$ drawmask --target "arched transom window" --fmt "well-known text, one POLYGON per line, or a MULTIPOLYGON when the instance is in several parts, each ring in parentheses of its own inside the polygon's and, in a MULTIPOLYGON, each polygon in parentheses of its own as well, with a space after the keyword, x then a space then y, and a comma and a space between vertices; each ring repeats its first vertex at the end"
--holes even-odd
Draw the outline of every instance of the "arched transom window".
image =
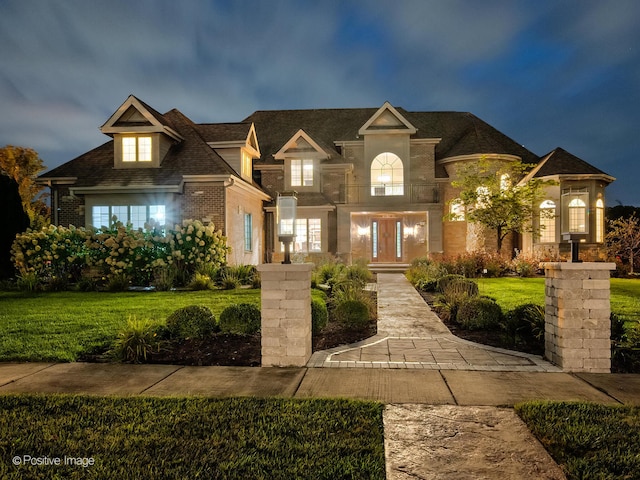
POLYGON ((379 196, 404 195, 404 177, 402 160, 396 155, 389 152, 378 154, 371 163, 371 196, 379 196))

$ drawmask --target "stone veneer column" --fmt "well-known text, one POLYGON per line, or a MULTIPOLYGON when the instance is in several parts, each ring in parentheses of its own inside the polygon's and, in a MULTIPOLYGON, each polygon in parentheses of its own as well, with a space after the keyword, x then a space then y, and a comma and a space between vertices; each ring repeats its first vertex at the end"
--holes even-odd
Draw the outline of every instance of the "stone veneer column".
POLYGON ((544 264, 545 272, 545 357, 565 371, 578 372, 609 373, 611 368, 610 279, 610 271, 615 269, 615 263, 571 263, 552 262, 544 264))
POLYGON ((261 340, 262 366, 305 366, 312 353, 311 293, 310 289, 313 264, 261 264, 257 268, 261 275, 261 340))

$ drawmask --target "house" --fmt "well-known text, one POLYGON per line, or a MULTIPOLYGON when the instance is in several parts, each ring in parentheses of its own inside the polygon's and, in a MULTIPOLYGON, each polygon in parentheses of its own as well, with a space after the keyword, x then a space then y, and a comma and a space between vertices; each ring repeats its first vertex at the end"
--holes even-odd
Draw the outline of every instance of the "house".
POLYGON ((297 191, 298 202, 294 250, 307 256, 338 255, 349 261, 363 258, 372 263, 407 263, 416 257, 436 253, 453 255, 478 248, 493 248, 492 237, 481 232, 460 215, 449 221, 444 216, 456 208, 457 190, 450 184, 460 165, 483 158, 506 161, 517 159, 534 166, 525 179, 543 178, 557 181, 537 208, 542 212, 531 224, 542 227, 540 235, 513 236, 505 245, 505 253, 515 248, 564 252, 570 247, 561 234, 578 231, 586 248, 597 249, 603 243, 605 187, 615 178, 559 148, 540 158, 469 112, 409 112, 386 103, 377 108, 257 111, 239 123, 195 124, 176 109, 163 114, 131 95, 100 129, 113 140, 42 175, 39 181, 51 187, 53 223, 99 226, 108 224, 114 215, 138 228, 152 218, 161 223, 174 223, 189 218, 215 223, 228 238, 231 246, 230 263, 256 263, 281 260, 283 250, 275 230, 275 199, 279 191, 297 191))

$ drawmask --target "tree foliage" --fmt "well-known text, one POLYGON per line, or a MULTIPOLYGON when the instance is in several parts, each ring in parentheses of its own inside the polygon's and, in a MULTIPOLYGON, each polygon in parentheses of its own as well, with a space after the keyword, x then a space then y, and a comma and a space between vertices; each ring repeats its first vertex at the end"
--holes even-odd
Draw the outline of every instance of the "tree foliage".
POLYGON ((17 234, 26 230, 29 225, 29 219, 23 209, 21 199, 19 195, 17 182, 5 175, 0 175, 0 218, 0 247, 0 279, 11 277, 14 273, 14 269, 10 258, 11 246, 17 234))
POLYGON ((634 215, 627 218, 619 218, 609 222, 609 229, 605 238, 608 250, 612 255, 628 261, 630 268, 630 273, 634 274, 634 264, 636 257, 640 256, 640 219, 634 215))
POLYGON ((520 161, 497 161, 483 158, 479 161, 463 165, 457 172, 457 179, 451 184, 460 190, 459 198, 452 200, 464 207, 467 221, 480 224, 496 232, 497 240, 497 251, 500 252, 503 241, 508 234, 534 230, 532 220, 537 204, 542 198, 545 186, 556 184, 552 181, 535 178, 529 179, 525 182, 519 183, 533 165, 525 164, 520 161))
POLYGON ((22 200, 24 210, 28 215, 32 226, 38 228, 47 222, 44 220, 48 217, 48 207, 44 201, 42 192, 44 187, 36 183, 36 179, 38 174, 45 169, 43 162, 36 151, 30 148, 8 145, 0 149, 0 173, 4 173, 17 182, 20 196, 22 200))

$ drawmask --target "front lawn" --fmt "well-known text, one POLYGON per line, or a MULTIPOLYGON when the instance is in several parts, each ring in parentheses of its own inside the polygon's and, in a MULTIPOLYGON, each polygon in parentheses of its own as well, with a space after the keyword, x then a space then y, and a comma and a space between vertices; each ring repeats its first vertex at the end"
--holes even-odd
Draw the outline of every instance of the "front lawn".
POLYGON ((0 397, 0 477, 5 479, 68 478, 104 479, 108 478, 227 479, 385 479, 385 469, 382 404, 339 400, 239 399, 127 397, 123 398, 56 395, 13 395, 0 397), (67 465, 69 457, 88 466, 67 465), (62 465, 52 465, 56 458, 62 465))
POLYGON ((130 316, 162 323, 172 311, 190 305, 207 305, 217 317, 227 305, 234 303, 247 303, 260 304, 260 290, 241 289, 226 291, 135 292, 112 293, 100 292, 55 292, 35 294, 27 294, 19 292, 0 292, 0 361, 75 361, 83 355, 105 350, 113 341, 120 330, 125 327, 130 316))
MULTIPOLYGON (((498 278, 484 278, 472 279, 479 284, 479 294, 494 298, 504 311, 510 310, 521 304, 532 303, 545 305, 545 279, 540 277, 534 278, 506 277, 498 278)), ((640 318, 640 281, 633 279, 625 279, 611 278, 611 312, 630 318, 640 318)))
POLYGON ((516 412, 524 420, 528 427, 565 471, 569 480, 576 479, 637 479, 640 471, 640 407, 624 406, 609 406, 585 403, 529 402, 515 406, 516 412))

